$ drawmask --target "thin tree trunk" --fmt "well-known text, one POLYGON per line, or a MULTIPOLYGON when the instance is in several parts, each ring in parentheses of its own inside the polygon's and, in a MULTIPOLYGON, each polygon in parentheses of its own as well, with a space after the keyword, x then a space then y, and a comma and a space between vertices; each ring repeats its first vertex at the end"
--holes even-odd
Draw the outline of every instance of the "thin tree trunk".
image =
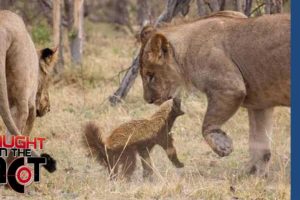
POLYGON ((128 5, 128 0, 114 0, 114 11, 113 22, 122 25, 128 25, 129 23, 129 18, 128 5))
POLYGON ((84 5, 83 7, 84 0, 74 0, 73 18, 74 20, 72 29, 70 35, 70 40, 71 58, 73 63, 77 64, 81 64, 82 60, 84 32, 83 27, 84 5))
POLYGON ((5 10, 9 8, 11 5, 10 4, 10 0, 0 0, 0 8, 1 10, 5 10))
POLYGON ((16 2, 12 0, 0 0, 0 9, 5 10, 9 9, 12 5, 13 7, 13 4, 16 2))
POLYGON ((62 4, 61 0, 53 0, 53 41, 54 45, 58 47, 59 55, 58 62, 55 68, 55 73, 58 74, 62 72, 64 68, 63 49, 63 35, 62 18, 62 14, 61 16, 62 10, 62 4))
POLYGON ((205 0, 197 0, 197 4, 198 14, 199 16, 203 16, 207 15, 206 10, 206 5, 204 1, 205 0))
POLYGON ((59 45, 60 43, 60 25, 61 17, 60 6, 61 8, 60 4, 60 0, 53 0, 53 39, 54 45, 59 45))
POLYGON ((282 0, 266 0, 264 1, 265 3, 265 14, 271 14, 278 13, 282 13, 282 4, 283 6, 282 0))
POLYGON ((245 1, 243 0, 234 0, 235 5, 235 9, 236 11, 243 12, 244 11, 244 7, 245 1))
POLYGON ((247 15, 249 18, 251 14, 252 4, 252 0, 246 0, 245 13, 244 11, 245 15, 247 15))
POLYGON ((209 5, 210 8, 212 12, 215 12, 220 11, 220 7, 219 2, 218 0, 210 0, 209 5))
POLYGON ((226 0, 219 0, 220 10, 221 11, 225 10, 226 0))
POLYGON ((73 19, 73 3, 72 5, 71 0, 64 0, 64 9, 66 17, 68 32, 71 32, 72 31, 73 19))
POLYGON ((139 25, 142 26, 148 23, 150 19, 151 15, 151 12, 149 7, 148 2, 147 0, 137 0, 137 20, 139 25))
POLYGON ((156 22, 156 25, 158 25, 162 22, 170 22, 174 16, 176 16, 180 11, 183 15, 187 14, 187 13, 189 9, 189 4, 191 0, 168 0, 167 4, 163 12, 158 18, 156 22))
POLYGON ((272 0, 265 0, 265 14, 271 14, 272 4, 273 4, 272 0))
MULTIPOLYGON (((124 99, 127 95, 136 78, 138 74, 139 68, 139 58, 137 55, 133 60, 133 61, 129 69, 123 78, 121 83, 119 87, 115 93, 111 96, 110 95, 109 100, 112 106, 116 105, 117 103, 121 102, 121 99, 124 99)), ((176 16, 180 11, 183 15, 188 13, 187 12, 189 7, 189 4, 191 0, 168 0, 167 4, 164 11, 163 12, 158 18, 155 24, 158 27, 160 23, 165 22, 170 22, 174 16, 176 16)))
POLYGON ((273 9, 273 13, 282 13, 283 11, 283 1, 281 0, 273 0, 275 1, 274 4, 273 9))

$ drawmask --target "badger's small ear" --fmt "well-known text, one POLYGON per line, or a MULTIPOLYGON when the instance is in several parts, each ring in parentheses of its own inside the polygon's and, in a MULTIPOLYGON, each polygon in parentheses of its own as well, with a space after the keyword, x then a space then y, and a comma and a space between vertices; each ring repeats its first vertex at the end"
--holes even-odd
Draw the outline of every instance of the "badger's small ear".
POLYGON ((140 40, 143 46, 146 44, 149 39, 156 31, 155 27, 152 25, 147 25, 143 27, 140 33, 140 40))
POLYGON ((175 97, 174 99, 173 97, 173 102, 175 107, 177 111, 179 116, 182 115, 186 114, 184 113, 185 112, 181 110, 181 99, 177 97, 175 97))
POLYGON ((181 99, 177 97, 173 98, 174 104, 177 106, 175 107, 179 107, 180 109, 181 105, 181 99))

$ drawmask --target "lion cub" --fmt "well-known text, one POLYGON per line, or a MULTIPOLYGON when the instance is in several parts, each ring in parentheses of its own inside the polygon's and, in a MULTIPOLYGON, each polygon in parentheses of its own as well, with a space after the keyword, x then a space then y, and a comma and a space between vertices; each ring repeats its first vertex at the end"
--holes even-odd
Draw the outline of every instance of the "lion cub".
POLYGON ((136 166, 136 152, 142 157, 143 176, 146 177, 154 173, 153 171, 149 154, 156 144, 161 146, 166 152, 170 161, 172 162, 175 167, 180 168, 184 167, 184 164, 180 162, 177 156, 175 147, 173 145, 173 139, 170 131, 176 118, 184 113, 181 109, 181 103, 179 99, 171 99, 162 104, 159 108, 159 110, 148 119, 134 120, 125 123, 114 129, 107 139, 103 139, 98 127, 93 123, 86 124, 84 134, 86 142, 85 143, 90 149, 92 154, 96 154, 101 164, 107 167, 111 178, 115 178, 118 173, 118 169, 121 168, 121 172, 120 175, 130 178, 136 166))

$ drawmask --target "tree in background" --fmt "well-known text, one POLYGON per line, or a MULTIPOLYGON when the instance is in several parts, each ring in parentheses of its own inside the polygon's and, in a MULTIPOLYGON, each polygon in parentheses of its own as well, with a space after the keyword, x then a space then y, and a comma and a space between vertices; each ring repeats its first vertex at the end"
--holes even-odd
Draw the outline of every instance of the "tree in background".
POLYGON ((84 40, 84 28, 83 24, 84 12, 84 0, 64 0, 64 7, 66 22, 66 24, 68 32, 69 46, 70 44, 71 59, 72 63, 77 65, 82 63, 83 46, 84 40))
POLYGON ((197 0, 198 15, 200 16, 204 16, 209 14, 211 12, 216 12, 221 10, 221 6, 223 2, 223 7, 224 9, 225 1, 226 0, 221 1, 217 0, 197 0))
POLYGON ((113 22, 122 25, 128 25, 129 23, 129 19, 128 4, 128 0, 113 0, 113 11, 114 13, 113 18, 113 22))
POLYGON ((243 0, 234 0, 235 8, 235 10, 240 12, 244 12, 245 5, 245 1, 243 0))
MULTIPOLYGON (((65 49, 64 46, 64 32, 68 35, 67 39, 69 40, 71 56, 72 63, 77 64, 81 64, 82 60, 83 47, 84 37, 83 20, 84 12, 84 0, 38 0, 40 1, 32 0, 0 0, 0 8, 12 10, 22 16, 24 20, 27 25, 32 24, 34 28, 32 29, 38 29, 38 22, 43 21, 43 16, 52 28, 53 32, 53 45, 59 47, 59 61, 57 65, 54 70, 56 74, 60 74, 64 69, 64 56, 63 54, 65 49), (33 23, 33 21, 37 21, 37 23, 33 23)), ((49 36, 48 39, 52 39, 49 36)))
POLYGON ((142 26, 146 24, 150 21, 152 17, 151 10, 150 8, 147 0, 137 0, 137 20, 139 25, 142 26))
POLYGON ((83 45, 84 39, 84 29, 83 25, 84 11, 84 0, 74 0, 73 7, 73 22, 71 27, 71 31, 69 33, 70 46, 71 54, 71 59, 73 63, 77 64, 81 64, 82 62, 83 45))
POLYGON ((282 8, 283 4, 282 0, 265 0, 265 14, 269 14, 280 13, 282 12, 282 8))
POLYGON ((63 43, 63 33, 62 14, 62 8, 63 8, 61 0, 53 0, 53 41, 54 45, 58 47, 59 54, 59 58, 56 66, 55 69, 54 68, 56 74, 61 74, 61 73, 64 69, 64 61, 63 52, 64 48, 63 43))
POLYGON ((5 10, 10 8, 14 3, 14 0, 0 0, 0 9, 1 9, 5 10))
POLYGON ((206 4, 204 1, 205 0, 197 0, 198 15, 200 16, 204 16, 207 15, 206 4))
POLYGON ((250 16, 251 14, 252 4, 252 0, 246 0, 246 4, 244 13, 246 14, 244 15, 250 16))
POLYGON ((218 0, 210 0, 209 5, 210 9, 212 12, 216 12, 220 10, 220 5, 218 0))

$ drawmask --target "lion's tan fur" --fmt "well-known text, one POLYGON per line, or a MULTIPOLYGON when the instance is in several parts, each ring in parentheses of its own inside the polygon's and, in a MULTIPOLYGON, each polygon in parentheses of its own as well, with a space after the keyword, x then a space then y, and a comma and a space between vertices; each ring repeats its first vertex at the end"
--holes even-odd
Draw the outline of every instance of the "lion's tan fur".
POLYGON ((135 120, 122 124, 111 132, 108 138, 103 139, 98 126, 93 123, 89 123, 86 125, 84 130, 86 143, 94 156, 96 154, 101 163, 106 165, 112 176, 116 174, 115 170, 120 166, 122 166, 122 175, 129 177, 135 168, 136 156, 136 152, 145 160, 142 160, 145 176, 152 172, 151 163, 148 155, 154 145, 158 144, 164 148, 169 158, 176 167, 183 167, 183 164, 178 160, 175 147, 173 145, 173 141, 172 137, 169 133, 176 118, 184 113, 180 109, 180 104, 174 102, 174 100, 170 100, 162 104, 157 112, 148 119, 139 120, 135 120))
POLYGON ((176 18, 176 19, 169 23, 163 23, 158 26, 161 28, 172 27, 184 24, 193 23, 197 21, 205 19, 218 17, 233 18, 248 18, 246 15, 240 12, 233 11, 229 11, 225 10, 226 11, 221 11, 213 13, 209 15, 201 16, 199 16, 195 18, 190 19, 184 18, 176 18))
MULTIPOLYGON (((48 71, 53 67, 54 62, 52 57, 55 53, 50 50, 50 55, 49 53, 41 59, 49 59, 52 61, 47 64, 39 67, 39 57, 34 45, 22 19, 17 15, 9 11, 0 11, 0 94, 0 114, 8 130, 7 134, 19 135, 23 134, 27 135, 31 132, 38 108, 40 105, 44 95, 48 95, 48 87, 42 86, 40 85, 48 85, 48 76, 42 71, 42 67, 47 67, 48 71), (37 93, 40 92, 41 94, 37 99, 37 93)), ((44 115, 48 110, 41 111, 44 115)))
POLYGON ((250 117, 250 124, 256 126, 251 128, 250 143, 252 162, 258 168, 264 154, 268 155, 270 146, 266 134, 266 130, 271 131, 266 123, 271 115, 268 110, 275 106, 290 106, 290 16, 286 14, 267 15, 254 18, 247 18, 235 12, 228 11, 214 14, 195 21, 157 28, 145 27, 141 32, 142 47, 140 53, 140 73, 143 81, 144 99, 149 103, 159 104, 176 95, 178 89, 183 85, 193 87, 205 93, 208 99, 208 107, 203 124, 202 132, 208 144, 221 156, 226 156, 232 152, 232 141, 220 128, 237 110, 241 106, 246 107, 253 116, 260 116, 261 120, 255 120, 256 117, 250 117), (255 146, 263 146, 262 150, 255 151, 255 146))

